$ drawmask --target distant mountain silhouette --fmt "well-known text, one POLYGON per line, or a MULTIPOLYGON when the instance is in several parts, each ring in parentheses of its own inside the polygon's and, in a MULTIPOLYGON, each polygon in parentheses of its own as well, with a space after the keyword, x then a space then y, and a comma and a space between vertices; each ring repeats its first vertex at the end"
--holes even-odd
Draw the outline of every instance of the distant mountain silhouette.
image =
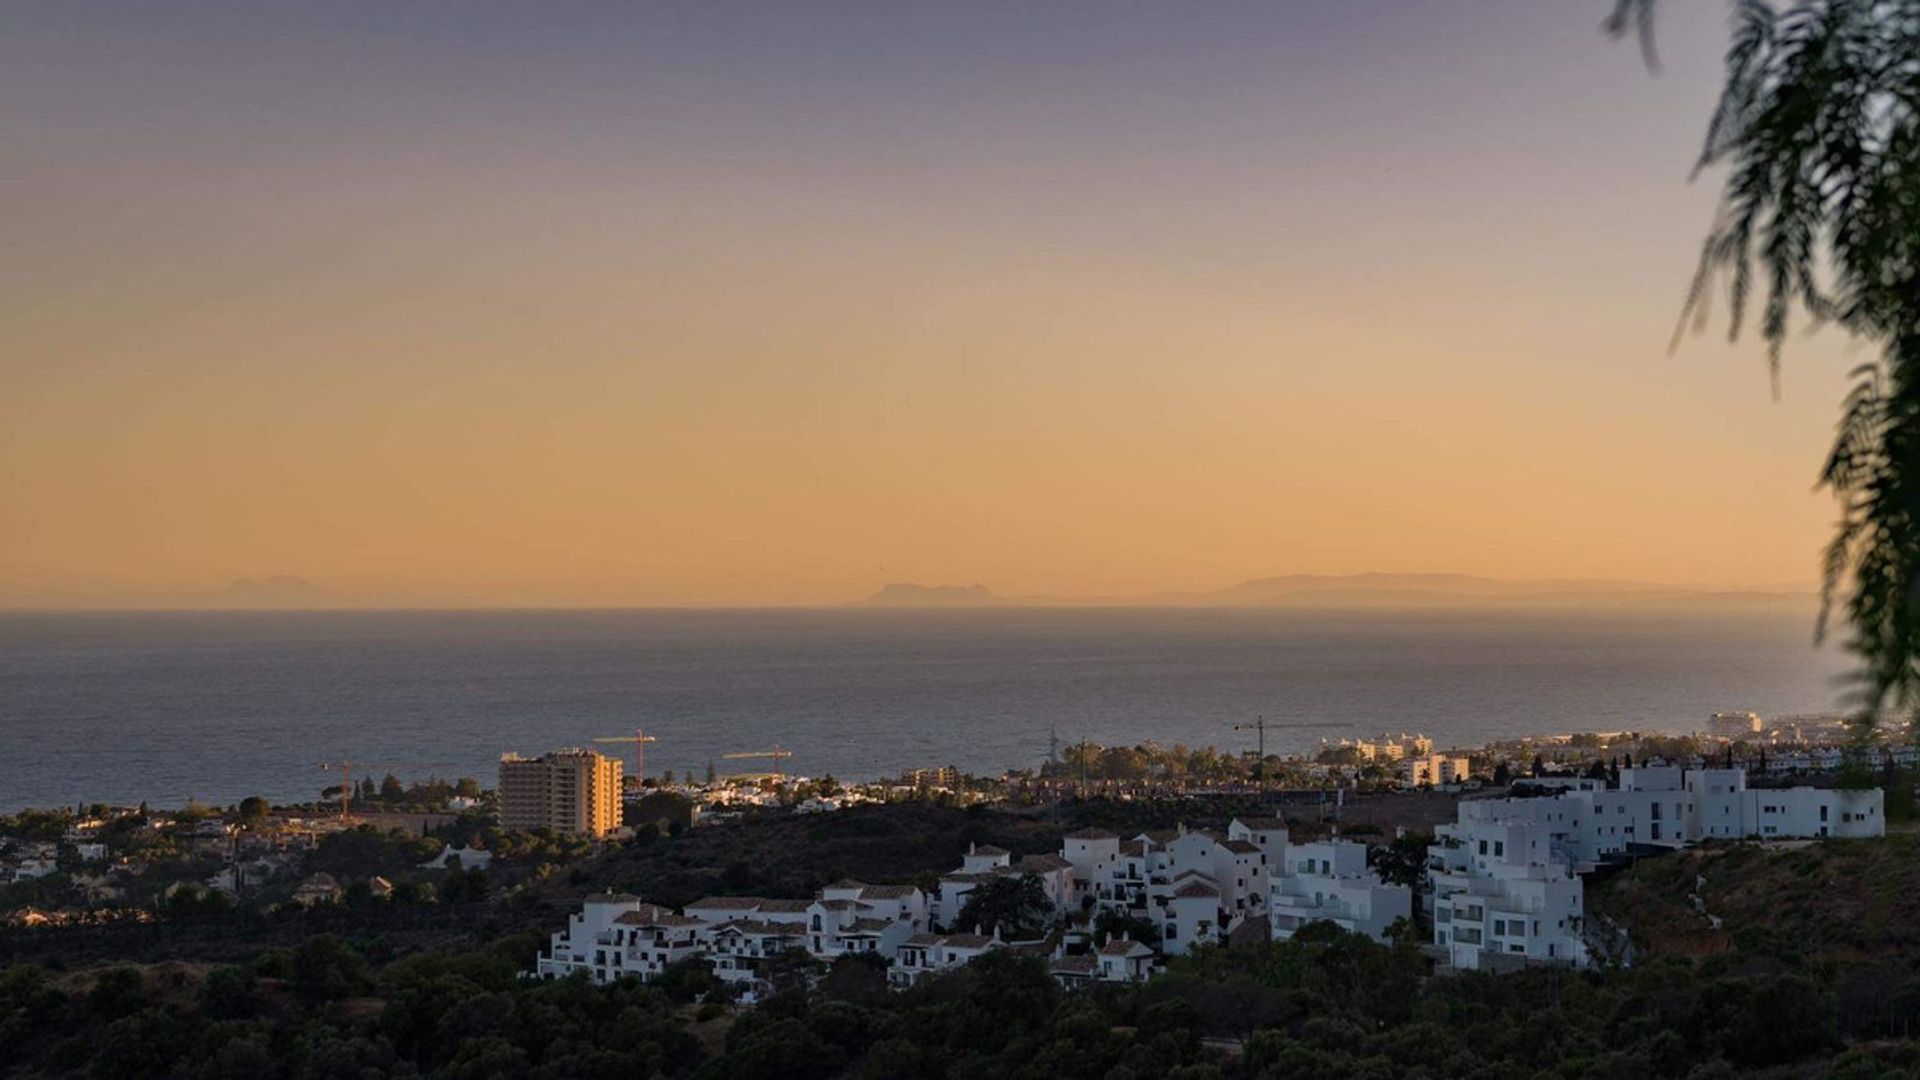
POLYGON ((998 598, 984 586, 976 583, 968 586, 945 585, 930 586, 913 583, 888 583, 867 599, 868 604, 894 606, 957 606, 990 604, 998 602, 998 598))
POLYGON ((1540 604, 1557 605, 1663 603, 1682 601, 1747 601, 1784 598, 1797 593, 1702 589, 1652 583, 1587 579, 1507 580, 1452 573, 1364 573, 1351 575, 1296 574, 1249 580, 1214 592, 1162 596, 1163 600, 1204 604, 1344 607, 1517 605, 1540 604))
POLYGON ((1596 579, 1501 579, 1456 573, 1362 573, 1347 575, 1294 574, 1252 579, 1216 590, 1160 593, 1148 596, 1063 597, 1035 595, 1000 596, 977 584, 968 586, 930 586, 913 583, 888 583, 864 602, 877 606, 1026 606, 1286 607, 1328 609, 1410 609, 1628 607, 1749 607, 1755 604, 1807 601, 1811 593, 1803 589, 1713 589, 1664 584, 1596 579))
POLYGON ((302 578, 289 575, 274 575, 262 578, 239 578, 228 585, 219 596, 219 602, 224 605, 243 607, 303 607, 332 606, 338 602, 334 594, 302 578))

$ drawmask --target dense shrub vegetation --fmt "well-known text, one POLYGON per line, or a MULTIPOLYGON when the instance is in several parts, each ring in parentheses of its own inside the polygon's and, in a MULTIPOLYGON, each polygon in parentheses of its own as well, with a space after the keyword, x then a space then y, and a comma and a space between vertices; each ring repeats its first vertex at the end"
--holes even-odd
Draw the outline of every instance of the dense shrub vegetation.
POLYGON ((1144 987, 1072 993, 1057 988, 1038 959, 1003 952, 903 993, 887 992, 876 971, 849 960, 812 991, 794 989, 740 1013, 719 1005, 710 976, 689 969, 656 986, 529 982, 517 976, 536 941, 523 935, 468 953, 423 952, 377 964, 378 947, 322 936, 235 967, 116 967, 82 978, 20 965, 0 975, 0 1067, 22 1076, 307 1078, 362 1077, 681 1077, 808 1078, 1169 1077, 1708 1077, 1790 1065, 1793 1075, 1875 1076, 1920 1068, 1908 1036, 1920 999, 1905 981, 1880 994, 1832 966, 1781 955, 1737 954, 1697 964, 1661 960, 1622 972, 1545 971, 1432 978, 1414 946, 1384 946, 1317 927, 1292 943, 1198 953, 1144 987))

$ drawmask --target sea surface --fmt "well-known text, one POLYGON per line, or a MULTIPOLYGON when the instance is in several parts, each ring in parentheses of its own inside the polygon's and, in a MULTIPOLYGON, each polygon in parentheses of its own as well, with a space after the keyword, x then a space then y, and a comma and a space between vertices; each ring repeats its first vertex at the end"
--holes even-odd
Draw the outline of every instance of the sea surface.
MULTIPOLYGON (((721 754, 786 746, 794 771, 863 779, 941 763, 989 773, 1040 763, 1050 739, 1253 747, 1253 733, 1233 728, 1258 716, 1287 727, 1268 731, 1268 750, 1308 750, 1325 738, 1422 731, 1444 746, 1574 730, 1696 730, 1715 709, 1752 709, 1768 716, 1837 711, 1845 656, 1812 646, 1810 612, 1303 612, 1290 609, 617 610, 613 611, 0 614, 0 811, 81 802, 230 803, 255 792, 278 801, 310 800, 338 777, 318 765, 347 758, 376 773, 478 777, 490 787, 502 751, 538 752, 647 729, 649 771, 759 770, 766 762, 724 760, 721 754)), ((631 745, 606 745, 630 763, 631 745)))

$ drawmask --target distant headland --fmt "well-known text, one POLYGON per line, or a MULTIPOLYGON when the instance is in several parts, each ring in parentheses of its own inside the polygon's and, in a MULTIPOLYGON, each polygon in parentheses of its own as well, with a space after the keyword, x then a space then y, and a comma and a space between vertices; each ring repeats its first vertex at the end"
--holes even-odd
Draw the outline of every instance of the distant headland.
POLYGON ((889 606, 949 606, 1001 604, 1002 600, 981 584, 931 586, 914 583, 888 583, 867 599, 867 604, 889 606))

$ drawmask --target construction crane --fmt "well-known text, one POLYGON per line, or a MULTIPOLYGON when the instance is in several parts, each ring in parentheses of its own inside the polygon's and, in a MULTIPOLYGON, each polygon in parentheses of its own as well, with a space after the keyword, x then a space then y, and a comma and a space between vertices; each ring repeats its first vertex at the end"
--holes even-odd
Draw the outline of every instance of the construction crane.
POLYGON ((784 777, 784 772, 781 763, 783 759, 790 759, 794 753, 776 743, 771 749, 763 751, 729 753, 721 756, 727 760, 737 760, 771 758, 773 762, 773 772, 776 777, 784 777))
POLYGON ((635 763, 634 784, 638 787, 645 777, 645 747, 647 743, 659 741, 657 737, 645 734, 644 729, 636 728, 634 736, 608 737, 599 737, 591 740, 596 743, 634 743, 635 763))
MULTIPOLYGON (((350 802, 353 789, 352 771, 356 763, 345 759, 335 762, 321 762, 318 767, 323 771, 337 770, 342 774, 341 795, 341 820, 347 820, 350 816, 350 802)), ((451 764, 442 762, 425 763, 359 762, 359 766, 364 772, 372 770, 411 770, 453 768, 451 764)))

